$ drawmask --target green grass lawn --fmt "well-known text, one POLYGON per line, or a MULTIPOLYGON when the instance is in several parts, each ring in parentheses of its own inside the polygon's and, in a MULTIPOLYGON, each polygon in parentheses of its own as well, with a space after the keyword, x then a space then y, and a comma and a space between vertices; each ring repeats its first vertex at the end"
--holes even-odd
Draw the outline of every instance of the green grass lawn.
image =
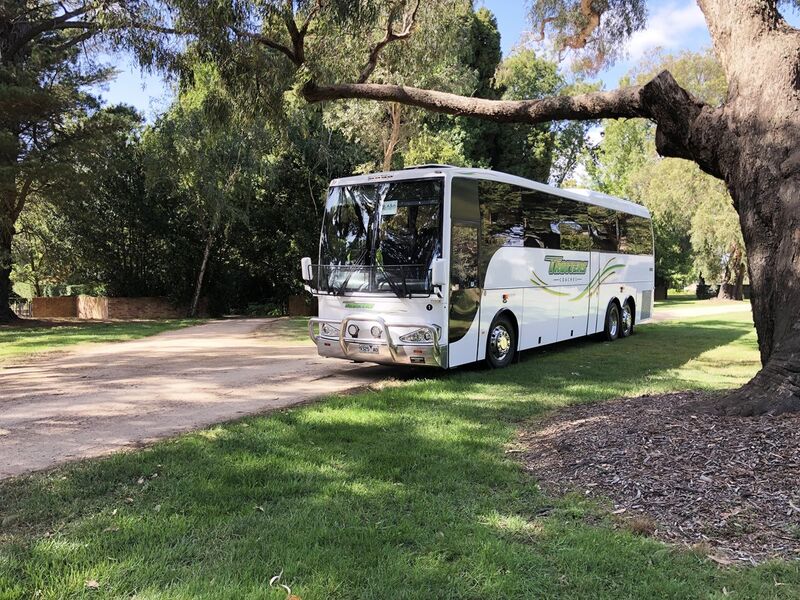
POLYGON ((202 322, 196 319, 174 319, 170 320, 127 322, 91 322, 42 326, 0 326, 0 364, 9 359, 42 352, 60 349, 82 343, 123 341, 136 339, 202 322))
POLYGON ((666 300, 655 301, 655 305, 656 309, 663 308, 675 309, 686 308, 693 308, 705 306, 722 306, 726 304, 740 304, 745 302, 749 303, 749 300, 740 301, 711 299, 699 300, 695 294, 690 294, 679 292, 670 292, 666 300))
POLYGON ((714 598, 797 598, 800 594, 800 561, 721 569, 701 553, 670 547, 618 527, 602 508, 576 495, 558 499, 543 494, 513 458, 516 427, 556 406, 673 390, 729 388, 743 383, 758 368, 755 335, 747 313, 643 326, 633 338, 609 344, 585 340, 525 354, 520 364, 498 372, 473 368, 405 382, 204 430, 137 452, 112 456, 0 484, 0 598, 285 599, 287 593, 268 589, 269 578, 282 572, 282 581, 303 599, 714 598), (97 581, 99 589, 86 589, 86 581, 97 581))

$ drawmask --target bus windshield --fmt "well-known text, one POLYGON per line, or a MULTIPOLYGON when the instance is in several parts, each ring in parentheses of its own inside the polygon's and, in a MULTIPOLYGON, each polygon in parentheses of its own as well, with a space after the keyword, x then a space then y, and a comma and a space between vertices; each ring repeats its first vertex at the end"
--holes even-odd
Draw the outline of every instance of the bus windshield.
POLYGON ((431 293, 429 273, 432 259, 441 256, 441 224, 443 180, 438 178, 335 187, 330 190, 326 204, 320 250, 319 291, 337 294, 352 292, 392 292, 400 297, 431 293))

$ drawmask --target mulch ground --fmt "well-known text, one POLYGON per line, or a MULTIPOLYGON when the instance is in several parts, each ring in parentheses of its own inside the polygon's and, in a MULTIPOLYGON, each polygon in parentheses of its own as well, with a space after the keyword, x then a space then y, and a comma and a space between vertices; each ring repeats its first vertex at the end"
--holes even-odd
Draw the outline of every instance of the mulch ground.
POLYGON ((698 413, 692 406, 708 400, 708 396, 698 393, 680 393, 627 399, 563 409, 526 428, 520 436, 524 464, 546 490, 557 493, 576 492, 595 498, 608 498, 614 503, 612 513, 635 530, 669 542, 699 547, 718 563, 759 562, 771 558, 800 559, 800 414, 771 417, 724 417, 698 413))

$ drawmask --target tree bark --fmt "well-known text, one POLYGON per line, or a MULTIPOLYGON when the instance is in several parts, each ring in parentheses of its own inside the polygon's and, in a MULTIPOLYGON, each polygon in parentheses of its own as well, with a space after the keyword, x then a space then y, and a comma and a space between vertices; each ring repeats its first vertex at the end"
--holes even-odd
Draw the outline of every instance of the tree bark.
POLYGON ((401 103, 447 114, 479 117, 501 122, 538 123, 555 120, 593 120, 605 118, 644 117, 649 116, 641 103, 641 86, 632 86, 608 92, 599 92, 570 96, 558 96, 541 99, 516 101, 482 99, 400 85, 361 83, 349 83, 320 86, 310 81, 301 88, 301 95, 310 103, 346 99, 366 99, 401 103))

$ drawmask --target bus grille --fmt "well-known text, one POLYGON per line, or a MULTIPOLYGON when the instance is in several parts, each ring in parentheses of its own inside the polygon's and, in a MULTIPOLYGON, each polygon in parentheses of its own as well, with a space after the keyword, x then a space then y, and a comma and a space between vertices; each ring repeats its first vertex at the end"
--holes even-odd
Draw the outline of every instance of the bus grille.
POLYGON ((643 320, 651 318, 652 308, 652 290, 642 291, 641 311, 641 315, 640 319, 643 320))

